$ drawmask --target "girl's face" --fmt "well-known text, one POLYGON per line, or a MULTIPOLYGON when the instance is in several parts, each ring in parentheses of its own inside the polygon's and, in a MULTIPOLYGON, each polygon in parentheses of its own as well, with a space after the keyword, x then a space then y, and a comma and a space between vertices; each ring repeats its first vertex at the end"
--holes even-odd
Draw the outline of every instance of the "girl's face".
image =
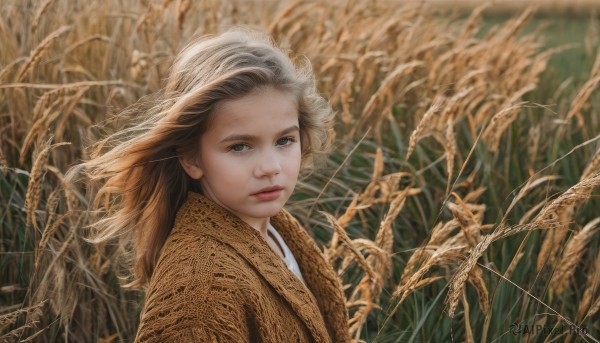
POLYGON ((269 218, 277 213, 284 205, 290 196, 297 182, 301 161, 301 151, 297 105, 293 95, 270 87, 256 91, 239 99, 223 101, 216 106, 213 118, 208 129, 201 137, 199 155, 195 161, 182 161, 183 167, 192 178, 200 180, 204 195, 226 208, 259 231, 266 230, 269 218))

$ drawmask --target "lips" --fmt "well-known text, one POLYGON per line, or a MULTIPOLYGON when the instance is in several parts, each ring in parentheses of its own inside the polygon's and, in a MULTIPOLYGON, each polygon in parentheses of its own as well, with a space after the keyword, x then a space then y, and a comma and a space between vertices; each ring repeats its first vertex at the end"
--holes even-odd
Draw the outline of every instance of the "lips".
POLYGON ((274 192, 275 191, 283 190, 283 187, 276 185, 272 186, 269 186, 262 189, 252 194, 252 195, 256 195, 262 193, 274 192))
POLYGON ((268 201, 277 199, 282 193, 284 189, 283 187, 276 185, 272 186, 269 186, 262 189, 252 194, 251 195, 257 198, 262 201, 268 201))

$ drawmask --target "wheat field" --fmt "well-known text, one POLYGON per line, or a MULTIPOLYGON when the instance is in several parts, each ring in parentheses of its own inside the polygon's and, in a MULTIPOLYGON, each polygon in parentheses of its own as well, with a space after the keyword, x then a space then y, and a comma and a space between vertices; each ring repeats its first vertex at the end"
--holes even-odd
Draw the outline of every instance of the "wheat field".
POLYGON ((336 111, 335 150, 314 173, 300 182, 289 208, 323 247, 324 254, 343 280, 350 319, 348 326, 355 342, 451 342, 574 341, 597 342, 600 338, 600 200, 600 100, 597 90, 600 79, 600 47, 596 14, 583 18, 589 22, 586 34, 570 45, 546 46, 543 27, 528 27, 536 12, 533 8, 520 9, 509 19, 484 30, 484 16, 495 8, 490 3, 473 8, 465 18, 441 7, 422 2, 381 2, 353 0, 328 2, 179 0, 145 1, 89 0, 2 0, 0 17, 0 342, 114 342, 134 339, 144 292, 120 288, 127 271, 115 243, 92 245, 85 240, 92 217, 92 190, 84 180, 66 181, 69 168, 88 156, 90 144, 133 119, 118 114, 128 106, 160 89, 174 55, 194 33, 216 33, 238 24, 266 30, 281 47, 296 52, 294 58, 311 60, 321 91, 336 111), (551 58, 577 46, 585 53, 580 66, 588 70, 586 79, 553 79, 551 58))

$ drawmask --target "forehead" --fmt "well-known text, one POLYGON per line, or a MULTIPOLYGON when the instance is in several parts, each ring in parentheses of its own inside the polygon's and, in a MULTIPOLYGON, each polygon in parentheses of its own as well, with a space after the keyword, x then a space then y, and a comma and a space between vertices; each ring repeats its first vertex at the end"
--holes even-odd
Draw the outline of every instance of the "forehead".
POLYGON ((282 126, 298 125, 298 119, 297 100, 293 93, 279 90, 271 87, 260 89, 240 98, 232 100, 224 100, 218 103, 214 110, 210 126, 207 133, 214 134, 221 134, 226 135, 233 131, 237 133, 245 133, 245 131, 262 132, 268 132, 271 130, 279 130, 282 126))

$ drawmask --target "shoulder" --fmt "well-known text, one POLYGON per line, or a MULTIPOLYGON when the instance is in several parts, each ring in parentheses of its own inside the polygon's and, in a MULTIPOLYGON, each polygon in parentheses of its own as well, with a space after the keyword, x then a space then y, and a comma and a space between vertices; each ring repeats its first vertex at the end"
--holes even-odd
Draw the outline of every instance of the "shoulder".
POLYGON ((234 273, 243 261, 236 251, 229 246, 209 235, 199 234, 189 227, 184 225, 175 228, 169 236, 162 249, 150 282, 150 288, 158 288, 162 284, 171 285, 175 280, 193 285, 203 284, 213 282, 215 278, 215 272, 224 273, 230 272, 234 273))
POLYGON ((239 272, 233 267, 240 261, 228 247, 209 236, 195 235, 183 230, 173 230, 163 248, 146 292, 146 298, 138 332, 139 341, 145 341, 149 337, 159 337, 166 338, 185 333, 183 341, 192 340, 197 341, 201 336, 200 342, 214 334, 222 336, 224 331, 220 329, 234 323, 237 330, 229 331, 231 341, 238 341, 238 338, 248 336, 243 324, 245 320, 245 304, 236 281, 239 277, 239 272))
MULTIPOLYGON (((198 272, 212 269, 216 261, 225 258, 234 259, 238 258, 235 253, 228 245, 217 239, 208 232, 214 231, 208 223, 215 220, 215 215, 205 206, 198 206, 199 197, 191 192, 187 199, 177 213, 174 226, 161 250, 155 269, 155 273, 161 271, 168 272, 174 267, 180 267, 189 271, 198 268, 202 268, 198 272)), ((193 276, 197 274, 189 274, 189 276, 193 276)))

